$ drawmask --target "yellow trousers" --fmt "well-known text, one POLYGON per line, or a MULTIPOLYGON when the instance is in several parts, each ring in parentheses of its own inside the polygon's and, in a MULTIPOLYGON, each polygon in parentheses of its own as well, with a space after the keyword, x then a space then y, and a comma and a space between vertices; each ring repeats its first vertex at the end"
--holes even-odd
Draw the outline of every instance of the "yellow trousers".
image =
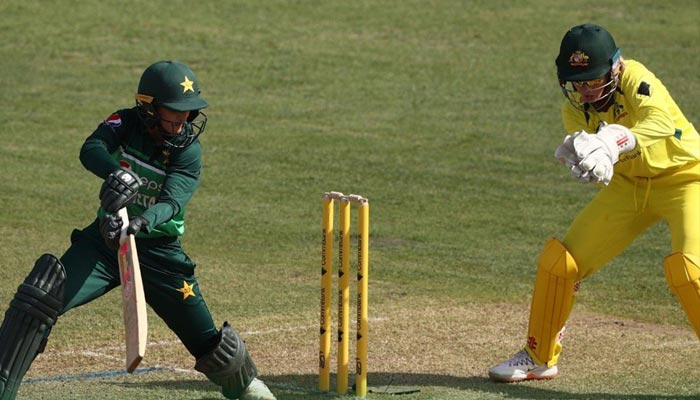
MULTIPOLYGON (((578 267, 579 279, 583 279, 597 271, 625 249, 641 234, 652 225, 662 220, 668 224, 671 236, 670 254, 680 252, 700 262, 700 163, 668 175, 650 179, 630 179, 617 175, 608 186, 604 187, 574 220, 563 240, 564 245, 573 257, 578 267)), ((659 260, 659 265, 663 265, 663 260, 659 260)))

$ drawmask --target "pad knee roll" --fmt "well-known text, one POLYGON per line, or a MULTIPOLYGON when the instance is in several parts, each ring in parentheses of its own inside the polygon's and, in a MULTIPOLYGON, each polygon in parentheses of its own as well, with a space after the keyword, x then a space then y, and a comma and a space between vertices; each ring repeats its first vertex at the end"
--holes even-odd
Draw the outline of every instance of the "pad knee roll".
POLYGON ((531 305, 527 349, 531 356, 539 363, 546 363, 550 366, 556 364, 560 348, 559 341, 559 336, 561 332, 573 306, 575 289, 578 278, 578 269, 576 263, 571 255, 560 241, 553 238, 546 243, 539 257, 535 286, 531 305))
POLYGON ((700 265, 692 260, 689 256, 682 253, 676 253, 666 257, 664 267, 667 283, 669 287, 681 304, 697 336, 700 340, 700 265))
POLYGON ((250 384, 257 375, 257 370, 247 350, 243 340, 236 331, 231 328, 229 324, 225 322, 220 332, 221 336, 220 342, 212 351, 201 357, 196 362, 195 369, 205 374, 209 380, 222 387, 222 392, 226 398, 237 399, 250 384))

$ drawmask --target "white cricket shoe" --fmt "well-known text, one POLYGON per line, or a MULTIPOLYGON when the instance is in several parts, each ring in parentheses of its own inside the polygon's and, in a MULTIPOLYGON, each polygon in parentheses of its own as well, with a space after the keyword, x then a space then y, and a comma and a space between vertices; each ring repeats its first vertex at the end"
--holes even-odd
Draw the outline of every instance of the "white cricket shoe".
POLYGON ((276 400, 275 396, 274 396, 265 383, 261 380, 254 378, 253 380, 243 393, 239 399, 240 400, 276 400))
POLYGON ((558 369, 556 365, 548 368, 546 364, 538 366, 524 348, 517 353, 511 358, 495 366, 489 370, 489 377, 495 381, 504 382, 518 382, 526 380, 552 379, 558 375, 558 369))

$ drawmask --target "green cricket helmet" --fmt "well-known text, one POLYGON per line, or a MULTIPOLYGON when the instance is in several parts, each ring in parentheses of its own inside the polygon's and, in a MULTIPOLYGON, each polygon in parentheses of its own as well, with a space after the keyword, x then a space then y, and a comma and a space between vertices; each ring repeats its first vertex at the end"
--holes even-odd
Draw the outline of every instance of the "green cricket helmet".
POLYGON ((139 82, 136 98, 136 103, 139 115, 147 128, 158 130, 166 145, 177 148, 188 147, 204 130, 207 119, 206 115, 199 110, 207 107, 208 103, 201 97, 197 79, 191 69, 184 64, 176 61, 159 61, 149 66, 143 73, 139 82), (161 120, 155 107, 163 107, 180 112, 189 111, 188 122, 181 133, 176 135, 168 133, 162 129, 161 120))
POLYGON ((582 108, 583 104, 578 97, 571 84, 573 82, 582 82, 595 80, 601 78, 607 78, 605 85, 605 95, 598 99, 596 103, 606 99, 614 93, 618 83, 618 76, 613 73, 620 59, 621 52, 610 33, 602 27, 594 24, 583 24, 571 28, 565 35, 561 43, 559 53, 555 61, 559 83, 566 97, 578 108, 582 108))

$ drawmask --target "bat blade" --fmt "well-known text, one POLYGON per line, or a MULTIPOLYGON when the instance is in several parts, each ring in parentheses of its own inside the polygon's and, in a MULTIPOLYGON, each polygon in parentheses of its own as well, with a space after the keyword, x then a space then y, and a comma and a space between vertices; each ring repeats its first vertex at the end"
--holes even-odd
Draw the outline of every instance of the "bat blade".
POLYGON ((145 355, 147 339, 147 317, 145 296, 134 235, 128 235, 126 231, 129 221, 126 209, 122 208, 117 212, 123 223, 118 254, 119 270, 121 283, 125 329, 126 351, 126 370, 130 373, 135 370, 145 355))

